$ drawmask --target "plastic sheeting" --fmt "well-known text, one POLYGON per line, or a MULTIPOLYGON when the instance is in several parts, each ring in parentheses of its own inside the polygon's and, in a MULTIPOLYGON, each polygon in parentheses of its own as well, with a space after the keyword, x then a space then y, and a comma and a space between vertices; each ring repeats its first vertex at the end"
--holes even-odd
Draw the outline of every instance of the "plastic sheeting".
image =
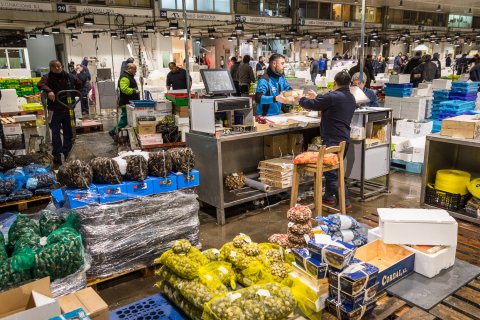
POLYGON ((147 197, 142 197, 122 202, 105 205, 94 205, 76 210, 80 224, 86 252, 91 258, 91 267, 87 272, 87 276, 100 278, 154 264, 154 259, 171 247, 176 240, 187 239, 195 246, 199 243, 199 223, 198 214, 199 206, 196 194, 188 191, 178 191, 147 197))

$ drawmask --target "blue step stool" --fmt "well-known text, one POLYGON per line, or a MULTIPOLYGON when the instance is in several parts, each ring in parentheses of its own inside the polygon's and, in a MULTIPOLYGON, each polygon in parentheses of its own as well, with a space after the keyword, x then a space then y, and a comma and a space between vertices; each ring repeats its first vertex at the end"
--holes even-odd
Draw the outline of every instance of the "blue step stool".
POLYGON ((123 307, 110 311, 110 320, 161 320, 165 319, 178 320, 188 319, 179 311, 165 298, 160 294, 156 294, 123 307))

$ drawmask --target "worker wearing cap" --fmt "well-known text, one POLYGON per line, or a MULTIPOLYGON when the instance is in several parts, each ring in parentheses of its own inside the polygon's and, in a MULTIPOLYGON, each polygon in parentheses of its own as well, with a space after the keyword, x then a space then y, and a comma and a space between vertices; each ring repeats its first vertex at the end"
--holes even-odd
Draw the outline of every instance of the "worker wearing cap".
POLYGON ((285 78, 284 74, 285 62, 285 57, 280 54, 273 54, 269 60, 269 65, 265 74, 260 77, 258 81, 255 97, 255 100, 257 104, 257 115, 268 116, 277 115, 281 113, 283 104, 288 104, 289 102, 282 93, 291 89, 290 85, 285 78))
POLYGON ((137 66, 132 63, 128 63, 124 72, 121 74, 119 82, 120 95, 119 100, 119 105, 121 109, 121 116, 118 123, 109 133, 112 138, 114 138, 119 130, 127 126, 128 123, 126 106, 131 100, 140 100, 140 92, 136 81, 134 77, 137 71, 137 66))
POLYGON ((372 107, 379 107, 378 97, 377 96, 375 92, 371 89, 366 87, 364 81, 361 81, 358 74, 355 74, 352 79, 352 81, 353 85, 358 87, 363 91, 370 101, 367 105, 367 106, 372 107))
MULTIPOLYGON (((356 107, 357 107, 355 98, 350 91, 351 77, 348 72, 342 71, 337 74, 334 79, 334 91, 319 96, 315 91, 311 90, 308 92, 307 97, 295 98, 299 105, 307 110, 322 111, 322 118, 320 126, 320 135, 322 139, 322 143, 328 147, 337 146, 344 141, 346 142, 345 155, 346 155, 350 139, 350 126, 356 107)), ((325 186, 325 192, 322 203, 333 206, 339 198, 338 189, 338 172, 335 170, 324 173, 326 181, 325 186)), ((347 188, 345 187, 346 210, 351 209, 352 206, 348 198, 347 188)))

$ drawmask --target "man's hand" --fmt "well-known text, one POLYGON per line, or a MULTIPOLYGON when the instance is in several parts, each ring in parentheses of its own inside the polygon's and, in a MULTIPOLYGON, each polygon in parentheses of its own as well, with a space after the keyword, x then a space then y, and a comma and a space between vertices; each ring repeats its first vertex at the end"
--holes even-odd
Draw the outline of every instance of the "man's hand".
POLYGON ((275 101, 278 102, 282 103, 283 104, 289 104, 290 102, 283 94, 283 92, 281 93, 277 96, 275 97, 275 101))
POLYGON ((312 99, 311 100, 316 98, 317 97, 317 93, 313 90, 309 90, 309 91, 306 96, 308 99, 312 99))
POLYGON ((299 102, 302 97, 301 95, 296 95, 294 98, 294 103, 295 105, 299 105, 299 102))
POLYGON ((55 101, 55 93, 53 92, 49 92, 48 95, 48 99, 52 101, 55 101))

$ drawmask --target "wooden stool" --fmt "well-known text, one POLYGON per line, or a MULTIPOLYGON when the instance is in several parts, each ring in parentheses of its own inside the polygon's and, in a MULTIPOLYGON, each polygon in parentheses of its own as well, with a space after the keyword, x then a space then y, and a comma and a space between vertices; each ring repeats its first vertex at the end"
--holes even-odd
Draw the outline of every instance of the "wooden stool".
POLYGON ((327 147, 323 146, 319 149, 317 163, 315 164, 295 164, 294 167, 292 185, 290 207, 296 206, 301 173, 304 172, 314 173, 314 204, 310 204, 309 207, 314 209, 314 213, 317 217, 322 215, 322 195, 323 187, 322 183, 323 173, 329 171, 338 170, 338 183, 339 187, 338 191, 339 197, 338 201, 340 210, 332 209, 341 213, 346 213, 345 196, 344 165, 343 159, 345 150, 346 142, 342 142, 337 146, 327 147), (332 166, 327 166, 323 164, 324 156, 330 153, 337 154, 339 160, 338 165, 332 166))

